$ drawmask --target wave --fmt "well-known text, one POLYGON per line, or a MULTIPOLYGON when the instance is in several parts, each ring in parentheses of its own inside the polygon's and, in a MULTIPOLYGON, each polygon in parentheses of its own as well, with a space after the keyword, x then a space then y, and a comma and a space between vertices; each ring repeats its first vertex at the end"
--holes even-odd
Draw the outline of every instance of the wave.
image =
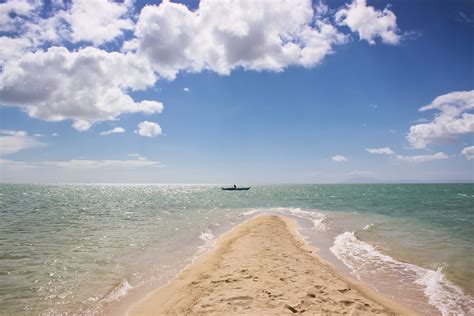
POLYGON ((353 274, 359 279, 366 273, 375 276, 380 272, 381 278, 396 280, 401 283, 401 286, 407 282, 411 282, 415 289, 418 284, 420 291, 428 298, 428 303, 435 307, 440 311, 442 315, 462 315, 474 313, 474 299, 467 295, 458 287, 447 280, 442 272, 442 268, 437 269, 436 271, 417 266, 413 264, 402 262, 382 253, 369 244, 362 241, 357 238, 354 232, 344 232, 336 237, 333 246, 329 249, 335 256, 351 269, 353 274))
POLYGON ((255 209, 243 212, 239 215, 246 216, 250 216, 261 213, 274 214, 274 213, 294 216, 303 219, 311 221, 315 230, 324 231, 328 229, 327 225, 326 225, 329 217, 325 214, 321 213, 317 211, 312 211, 304 210, 300 208, 284 208, 278 207, 280 208, 269 208, 255 209))
POLYGON ((127 279, 123 279, 109 294, 104 297, 102 301, 105 303, 107 303, 118 300, 120 298, 124 297, 129 291, 129 290, 133 289, 133 286, 129 283, 127 279))
POLYGON ((367 225, 362 229, 365 231, 370 230, 373 226, 374 228, 374 225, 376 224, 372 223, 367 225))
POLYGON ((204 243, 204 244, 198 247, 198 253, 201 253, 206 251, 212 248, 214 244, 215 240, 215 237, 211 230, 207 229, 206 231, 201 233, 199 237, 204 243))

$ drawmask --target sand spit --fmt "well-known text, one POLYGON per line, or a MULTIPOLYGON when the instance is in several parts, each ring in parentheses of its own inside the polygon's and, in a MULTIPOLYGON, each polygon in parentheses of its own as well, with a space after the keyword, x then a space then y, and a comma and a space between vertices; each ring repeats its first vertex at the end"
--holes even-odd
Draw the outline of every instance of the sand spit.
POLYGON ((265 215, 248 221, 219 239, 215 249, 201 256, 174 280, 164 287, 153 292, 128 309, 127 315, 221 314, 250 314, 254 315, 271 314, 291 314, 298 313, 309 314, 388 315, 413 314, 412 312, 381 296, 372 290, 348 280, 338 274, 327 264, 321 261, 296 233, 294 221, 279 216, 265 215))

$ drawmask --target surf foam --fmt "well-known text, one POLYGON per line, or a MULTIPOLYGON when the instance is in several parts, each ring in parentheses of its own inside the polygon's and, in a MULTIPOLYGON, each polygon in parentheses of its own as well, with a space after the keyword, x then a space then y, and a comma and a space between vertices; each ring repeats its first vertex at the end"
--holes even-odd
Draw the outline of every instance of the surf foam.
POLYGON ((129 290, 133 288, 130 284, 127 279, 123 279, 121 283, 114 288, 103 300, 103 302, 107 303, 118 300, 119 299, 125 296, 129 291, 129 290))
POLYGON ((201 233, 199 237, 204 243, 204 244, 198 247, 198 253, 201 253, 210 249, 213 247, 215 241, 215 237, 211 231, 212 230, 207 229, 207 231, 201 233))
POLYGON ((344 232, 336 237, 333 246, 329 249, 335 256, 351 269, 353 274, 359 279, 364 275, 376 276, 378 272, 381 279, 389 279, 399 283, 401 289, 406 281, 413 283, 415 291, 419 285, 418 290, 422 292, 428 300, 429 304, 435 307, 440 311, 442 315, 469 315, 474 313, 474 300, 466 294, 458 287, 445 278, 440 267, 435 271, 414 265, 409 263, 401 262, 389 256, 382 253, 369 244, 358 239, 354 232, 344 232))
POLYGON ((324 231, 328 229, 326 224, 328 220, 328 216, 322 213, 316 211, 312 211, 304 210, 300 208, 279 208, 269 208, 255 209, 247 211, 241 213, 242 216, 251 216, 256 214, 263 213, 273 214, 275 213, 285 215, 289 215, 303 219, 311 221, 315 230, 324 231))

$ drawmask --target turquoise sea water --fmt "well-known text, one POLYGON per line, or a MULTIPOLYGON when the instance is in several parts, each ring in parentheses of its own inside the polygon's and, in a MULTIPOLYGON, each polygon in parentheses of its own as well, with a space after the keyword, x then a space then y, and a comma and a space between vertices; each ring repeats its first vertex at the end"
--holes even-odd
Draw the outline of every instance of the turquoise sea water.
POLYGON ((162 284, 172 278, 198 254, 210 248, 215 238, 239 223, 256 215, 266 213, 284 214, 298 220, 301 235, 320 249, 320 255, 347 275, 357 279, 425 314, 463 315, 474 314, 474 228, 474 184, 288 185, 255 186, 249 191, 231 192, 221 191, 218 186, 182 185, 20 185, 0 184, 0 314, 24 314, 99 313, 106 307, 126 299, 135 292, 162 284))

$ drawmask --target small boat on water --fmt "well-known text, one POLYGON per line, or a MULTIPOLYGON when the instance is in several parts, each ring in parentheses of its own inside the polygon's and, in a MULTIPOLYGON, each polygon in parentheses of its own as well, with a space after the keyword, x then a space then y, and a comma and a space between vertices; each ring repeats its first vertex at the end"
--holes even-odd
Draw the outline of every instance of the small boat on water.
POLYGON ((233 187, 221 187, 222 190, 229 191, 238 191, 245 190, 245 191, 250 189, 252 187, 238 187, 234 185, 233 187))

